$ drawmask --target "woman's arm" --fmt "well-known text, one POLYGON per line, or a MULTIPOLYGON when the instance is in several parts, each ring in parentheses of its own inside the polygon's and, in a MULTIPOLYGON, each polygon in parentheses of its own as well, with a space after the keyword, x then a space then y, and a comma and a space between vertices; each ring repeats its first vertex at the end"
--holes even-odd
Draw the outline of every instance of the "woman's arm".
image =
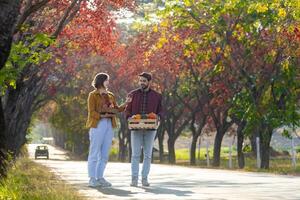
POLYGON ((120 105, 117 104, 116 101, 115 97, 113 97, 114 106, 118 111, 119 112, 123 112, 128 104, 129 103, 131 102, 131 99, 127 97, 126 100, 126 102, 120 105))
POLYGON ((125 109, 125 113, 126 119, 127 119, 132 116, 132 104, 134 96, 133 93, 129 93, 131 94, 128 94, 128 96, 130 99, 131 100, 128 104, 125 109))

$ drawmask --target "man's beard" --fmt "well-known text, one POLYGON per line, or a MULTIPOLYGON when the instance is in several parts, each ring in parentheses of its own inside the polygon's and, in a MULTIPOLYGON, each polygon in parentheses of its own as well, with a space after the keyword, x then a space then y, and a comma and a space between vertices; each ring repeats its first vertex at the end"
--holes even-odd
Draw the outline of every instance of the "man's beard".
POLYGON ((141 85, 141 89, 144 90, 146 90, 148 87, 148 85, 141 85))

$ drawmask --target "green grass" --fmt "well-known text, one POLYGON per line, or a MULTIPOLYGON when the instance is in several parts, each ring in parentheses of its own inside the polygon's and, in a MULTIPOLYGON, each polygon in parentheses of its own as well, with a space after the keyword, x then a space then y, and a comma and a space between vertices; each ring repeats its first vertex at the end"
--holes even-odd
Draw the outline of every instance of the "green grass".
POLYGON ((189 154, 189 149, 177 149, 179 150, 175 150, 176 160, 189 160, 190 155, 189 154))
POLYGON ((12 167, 8 174, 8 177, 0 182, 0 200, 80 200, 85 198, 80 197, 78 193, 72 188, 59 179, 45 167, 36 163, 32 161, 27 158, 20 158, 16 163, 14 167, 12 167))
MULTIPOLYGON (((190 158, 190 150, 188 149, 176 149, 175 152, 176 156, 176 160, 189 160, 190 158)), ((228 157, 229 155, 229 148, 227 147, 223 147, 221 150, 221 155, 224 157, 228 157)), ((205 160, 206 158, 206 148, 200 148, 200 160, 205 160)), ((208 149, 209 153, 209 157, 212 158, 213 156, 213 148, 210 148, 208 149)), ((232 149, 232 154, 233 156, 237 154, 237 153, 235 149, 232 149)), ((198 150, 197 148, 196 154, 196 158, 198 158, 198 150)))
MULTIPOLYGON (((300 152, 297 155, 297 164, 296 169, 293 168, 291 162, 291 157, 272 157, 270 160, 270 167, 268 170, 258 169, 256 167, 256 158, 248 156, 245 159, 245 167, 242 171, 265 172, 280 174, 300 175, 300 152)), ((175 151, 176 155, 176 163, 179 165, 189 166, 189 161, 190 157, 189 153, 189 149, 178 149, 175 151)), ((230 148, 226 147, 221 149, 221 156, 220 165, 219 169, 229 169, 229 149, 230 148)), ((198 150, 196 153, 196 158, 197 162, 196 167, 200 167, 207 168, 207 164, 205 155, 206 153, 206 149, 201 147, 200 152, 200 160, 198 160, 198 150)), ((236 149, 233 149, 232 156, 232 170, 240 170, 238 166, 236 149)), ((209 150, 210 164, 211 164, 213 156, 213 150, 211 147, 209 150)), ((209 168, 214 168, 216 167, 209 166, 209 168)))
POLYGON ((118 150, 119 152, 118 148, 114 147, 112 147, 109 154, 109 160, 112 161, 117 161, 118 157, 118 150))

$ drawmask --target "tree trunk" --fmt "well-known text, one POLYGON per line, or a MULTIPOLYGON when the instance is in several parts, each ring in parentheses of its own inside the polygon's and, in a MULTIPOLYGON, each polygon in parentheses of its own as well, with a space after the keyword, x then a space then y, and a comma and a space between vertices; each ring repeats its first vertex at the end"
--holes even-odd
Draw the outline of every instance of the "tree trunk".
POLYGON ((20 149, 26 142, 26 133, 30 123, 30 119, 32 115, 31 105, 25 105, 19 102, 23 100, 16 100, 18 101, 13 101, 9 102, 5 110, 6 116, 6 122, 7 126, 6 133, 6 144, 8 149, 13 157, 14 159, 19 154, 20 150, 20 149))
POLYGON ((216 137, 215 135, 214 148, 213 157, 213 161, 212 165, 215 166, 219 167, 220 165, 220 157, 222 141, 225 134, 226 130, 220 129, 222 130, 217 130, 216 137))
POLYGON ((16 22, 19 15, 20 4, 21 4, 20 0, 4 0, 0 1, 0 69, 2 69, 5 64, 7 59, 9 55, 12 42, 14 27, 16 22))
POLYGON ((2 105, 1 96, 0 99, 0 180, 2 177, 6 177, 6 168, 7 152, 5 132, 5 121, 3 109, 2 105))
POLYGON ((126 135, 130 134, 128 132, 130 131, 122 130, 123 131, 119 134, 123 135, 121 138, 120 136, 119 145, 119 153, 118 157, 119 161, 124 162, 126 162, 127 157, 128 153, 128 148, 126 140, 128 140, 127 136, 125 138, 125 134, 126 135), (128 133, 125 133, 126 132, 128 133))
POLYGON ((175 147, 175 139, 171 137, 169 137, 168 142, 169 159, 169 161, 170 164, 175 164, 176 162, 175 147))
MULTIPOLYGON (((194 123, 195 123, 196 119, 196 113, 197 112, 193 113, 192 118, 190 125, 190 129, 192 132, 192 141, 190 149, 190 163, 191 165, 195 165, 196 163, 196 153, 197 143, 198 139, 201 134, 202 130, 204 127, 206 123, 206 118, 207 118, 204 114, 202 117, 199 124, 197 128, 194 123)), ((193 112, 192 110, 191 112, 193 112)))
POLYGON ((126 160, 126 155, 127 149, 125 141, 124 137, 123 139, 122 137, 119 141, 119 149, 118 160, 122 162, 125 162, 126 160))
POLYGON ((157 132, 158 141, 159 147, 159 158, 161 163, 165 162, 164 161, 164 144, 163 146, 165 132, 163 124, 162 123, 164 122, 161 122, 161 124, 157 132))
POLYGON ((244 135, 243 130, 246 124, 246 123, 247 122, 243 121, 238 124, 237 135, 237 148, 238 164, 239 168, 244 168, 245 164, 245 162, 243 150, 244 135))
POLYGON ((177 128, 176 125, 178 121, 177 120, 169 121, 167 122, 169 123, 165 125, 169 128, 167 128, 167 133, 169 137, 168 140, 169 159, 169 163, 174 164, 176 163, 175 145, 175 143, 177 139, 180 135, 183 130, 187 125, 189 123, 189 119, 185 119, 177 128))
POLYGON ((250 138, 251 148, 252 156, 254 156, 255 158, 256 154, 256 137, 259 136, 255 133, 254 133, 252 134, 251 134, 250 138))
MULTIPOLYGON (((0 70, 3 68, 9 56, 10 51, 12 42, 13 34, 14 27, 17 20, 19 14, 19 10, 21 2, 20 0, 2 0, 0 3, 0 70)), ((5 119, 4 108, 2 104, 2 98, 0 98, 0 178, 6 176, 7 161, 7 157, 6 134, 6 130, 7 126, 5 124, 5 119)))
POLYGON ((34 106, 38 96, 41 92, 44 83, 41 79, 37 78, 32 79, 24 83, 22 76, 17 80, 16 89, 10 88, 7 90, 4 103, 5 123, 7 128, 5 133, 7 141, 6 142, 8 150, 11 151, 13 157, 15 158, 19 153, 21 147, 25 144, 26 140, 26 134, 30 123, 31 117, 34 111, 34 106))
POLYGON ((164 135, 162 132, 161 135, 158 136, 159 148, 159 154, 160 162, 163 163, 164 161, 164 147, 163 143, 164 139, 164 135))
POLYGON ((261 132, 260 137, 260 141, 261 149, 260 147, 261 161, 261 168, 264 169, 269 169, 270 151, 270 144, 273 130, 270 128, 269 127, 265 127, 261 132))
POLYGON ((192 141, 190 149, 190 164, 192 165, 196 165, 196 149, 197 145, 198 135, 195 134, 197 133, 193 133, 192 141))
POLYGON ((121 126, 119 132, 118 131, 119 145, 119 149, 118 160, 122 162, 126 162, 126 160, 128 153, 128 139, 130 132, 128 129, 127 124, 127 120, 123 117, 119 117, 121 126))
POLYGON ((261 131, 261 126, 263 125, 258 125, 260 126, 255 127, 253 131, 250 135, 251 149, 251 150, 253 157, 256 157, 256 151, 257 153, 256 146, 256 139, 258 136, 259 138, 262 130, 261 131))

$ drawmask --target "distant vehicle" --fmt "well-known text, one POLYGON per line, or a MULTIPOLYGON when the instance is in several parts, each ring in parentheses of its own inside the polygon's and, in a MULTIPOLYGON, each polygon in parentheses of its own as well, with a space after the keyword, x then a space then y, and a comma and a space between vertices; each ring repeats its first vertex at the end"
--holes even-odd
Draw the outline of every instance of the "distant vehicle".
POLYGON ((45 145, 40 145, 36 147, 35 152, 35 159, 37 159, 39 157, 47 157, 45 158, 49 159, 49 151, 47 146, 45 145))

